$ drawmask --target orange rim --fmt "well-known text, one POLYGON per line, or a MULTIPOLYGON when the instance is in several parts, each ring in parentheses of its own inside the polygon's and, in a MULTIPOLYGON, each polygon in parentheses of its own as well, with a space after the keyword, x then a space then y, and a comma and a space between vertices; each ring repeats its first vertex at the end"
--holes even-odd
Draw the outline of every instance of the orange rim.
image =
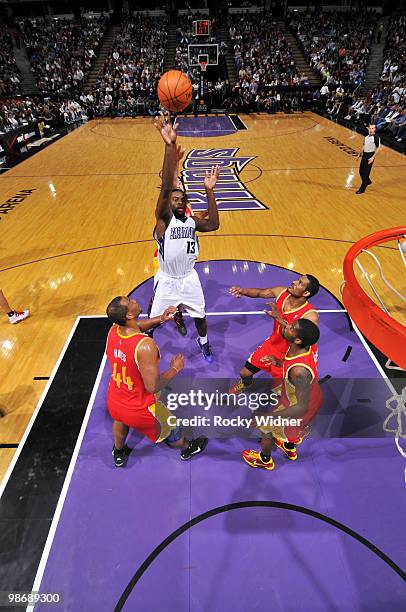
POLYGON ((343 266, 344 282, 342 294, 344 304, 353 321, 364 335, 383 353, 400 367, 406 370, 406 327, 384 312, 365 292, 360 285, 354 273, 354 263, 357 257, 363 250, 391 240, 398 239, 406 234, 406 226, 401 226, 395 228, 384 230, 368 235, 357 242, 350 248, 345 257, 343 266))

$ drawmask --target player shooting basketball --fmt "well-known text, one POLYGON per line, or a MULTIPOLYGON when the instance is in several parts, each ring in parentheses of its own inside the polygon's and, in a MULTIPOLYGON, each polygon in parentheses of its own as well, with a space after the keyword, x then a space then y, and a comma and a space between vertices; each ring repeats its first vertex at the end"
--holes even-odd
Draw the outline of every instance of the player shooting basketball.
POLYGON ((206 232, 216 231, 219 227, 219 217, 214 190, 220 171, 219 166, 214 166, 205 176, 204 182, 208 203, 207 218, 203 219, 196 216, 186 216, 187 198, 186 193, 179 188, 173 188, 175 165, 168 162, 168 151, 176 147, 177 154, 171 158, 180 160, 181 148, 176 145, 177 136, 168 116, 161 114, 154 122, 165 144, 165 155, 162 176, 163 184, 155 211, 156 221, 154 237, 158 245, 158 253, 159 269, 154 280, 154 296, 150 316, 154 317, 163 313, 168 306, 183 306, 194 320, 198 334, 197 342, 204 358, 210 364, 213 360, 213 354, 207 336, 207 325, 205 311, 205 301, 200 281, 194 266, 199 253, 199 245, 195 231, 206 232))
MULTIPOLYGON (((176 147, 175 156, 176 163, 174 171, 173 180, 172 199, 175 199, 177 190, 183 195, 185 190, 182 181, 179 176, 179 165, 185 153, 185 149, 181 146, 176 147)), ((183 306, 180 306, 175 313, 173 320, 176 326, 177 331, 183 336, 187 336, 187 331, 184 319, 182 315, 183 306)), ((207 210, 199 212, 194 214, 192 208, 191 204, 187 201, 185 212, 185 217, 190 217, 194 216, 200 219, 207 218, 208 212, 207 210)), ((155 249, 153 262, 154 268, 154 276, 156 275, 159 269, 158 253, 158 249, 155 249)), ((148 313, 149 316, 152 307, 153 299, 152 295, 150 302, 148 313)), ((151 337, 153 329, 150 333, 151 337)))

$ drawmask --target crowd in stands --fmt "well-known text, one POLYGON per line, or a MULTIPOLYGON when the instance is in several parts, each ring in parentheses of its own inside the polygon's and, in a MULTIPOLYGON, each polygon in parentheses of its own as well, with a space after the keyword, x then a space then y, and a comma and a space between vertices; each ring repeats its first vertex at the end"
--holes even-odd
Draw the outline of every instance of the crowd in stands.
POLYGON ((12 36, 7 27, 0 25, 0 97, 14 95, 21 93, 21 87, 20 85, 21 75, 16 63, 13 51, 12 36))
POLYGON ((50 127, 56 127, 64 124, 82 120, 85 116, 84 112, 80 104, 74 100, 69 100, 62 102, 52 102, 48 100, 40 101, 38 97, 31 98, 11 98, 0 101, 0 133, 6 133, 20 127, 25 126, 32 122, 39 121, 50 127))
MULTIPOLYGON (((373 13, 310 13, 293 15, 291 20, 311 64, 322 73, 324 80, 321 91, 310 91, 306 77, 298 73, 287 40, 269 13, 229 17, 227 25, 231 37, 238 76, 237 83, 233 89, 219 70, 216 77, 207 79, 205 92, 209 108, 223 108, 231 112, 294 112, 310 109, 323 111, 331 118, 362 126, 370 122, 376 123, 378 132, 401 141, 406 141, 406 13, 394 15, 387 24, 384 64, 379 85, 366 97, 360 97, 356 85, 362 83, 376 21, 373 13)), ((0 132, 6 132, 38 119, 51 126, 96 117, 153 116, 159 111, 156 89, 163 67, 168 22, 166 17, 130 16, 122 23, 100 76, 91 91, 83 91, 83 81, 97 54, 108 24, 108 17, 81 18, 77 20, 48 20, 24 21, 21 27, 41 96, 23 99, 11 98, 19 93, 19 71, 13 60, 11 34, 4 28, 0 28, 0 101, 0 132)), ((176 56, 177 67, 188 73, 192 80, 196 101, 199 97, 200 71, 189 67, 187 45, 193 41, 192 22, 196 16, 187 15, 178 20, 176 56)), ((215 31, 210 42, 217 40, 215 31)))
POLYGON ((85 76, 92 66, 109 23, 109 17, 103 15, 96 17, 82 17, 73 20, 61 19, 47 19, 25 20, 21 22, 24 42, 28 53, 38 89, 44 96, 51 96, 55 100, 65 100, 79 94, 82 90, 85 76))
POLYGON ((392 17, 388 23, 386 43, 384 54, 385 60, 379 83, 368 96, 361 96, 348 93, 341 87, 331 90, 326 100, 325 110, 330 117, 347 121, 357 126, 365 126, 369 123, 377 124, 377 134, 386 136, 399 142, 406 142, 406 18, 406 14, 397 14, 392 17))
POLYGON ((283 33, 279 28, 271 13, 264 13, 249 15, 236 15, 228 18, 229 33, 234 49, 235 62, 238 75, 240 91, 239 96, 245 106, 256 105, 255 100, 260 100, 260 106, 264 103, 269 92, 276 86, 285 86, 308 85, 307 76, 299 74, 294 61, 290 47, 283 33))
POLYGON ((154 115, 159 107, 156 93, 158 81, 163 71, 163 63, 167 32, 167 19, 162 16, 158 17, 132 16, 123 23, 114 41, 111 53, 105 63, 103 73, 93 88, 91 94, 79 96, 89 118, 96 116, 121 116, 154 115))
POLYGON ((370 52, 370 47, 377 22, 377 15, 371 11, 362 11, 355 9, 350 12, 320 11, 292 12, 290 16, 290 27, 295 33, 311 66, 319 72, 324 82, 333 86, 341 83, 344 87, 356 87, 364 82, 367 64, 370 52))
POLYGON ((319 104, 320 95, 319 92, 312 93, 303 89, 297 91, 293 88, 285 89, 270 89, 266 92, 258 94, 253 100, 247 91, 242 91, 239 87, 235 87, 226 101, 225 108, 231 112, 243 112, 247 113, 254 112, 267 112, 269 115, 277 112, 283 112, 288 113, 308 110, 314 106, 313 102, 319 104))

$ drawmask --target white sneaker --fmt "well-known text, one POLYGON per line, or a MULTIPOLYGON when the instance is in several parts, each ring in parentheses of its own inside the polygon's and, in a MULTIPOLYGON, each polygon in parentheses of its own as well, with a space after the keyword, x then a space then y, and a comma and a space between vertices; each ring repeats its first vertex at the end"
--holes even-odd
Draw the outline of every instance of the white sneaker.
POLYGON ((9 316, 9 321, 11 324, 15 324, 20 322, 29 317, 31 311, 27 310, 21 311, 23 312, 16 311, 13 313, 15 314, 10 317, 9 316))

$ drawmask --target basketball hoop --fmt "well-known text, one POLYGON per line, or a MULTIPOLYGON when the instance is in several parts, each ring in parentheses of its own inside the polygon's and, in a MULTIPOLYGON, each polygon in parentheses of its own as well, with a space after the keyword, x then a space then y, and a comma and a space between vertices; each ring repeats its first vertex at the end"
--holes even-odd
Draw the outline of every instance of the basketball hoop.
MULTIPOLYGON (((374 345, 401 368, 406 371, 406 327, 392 317, 374 287, 371 280, 356 258, 362 253, 372 254, 367 249, 392 240, 397 240, 399 245, 403 245, 406 233, 406 227, 398 227, 380 231, 365 237, 357 242, 350 248, 345 257, 343 266, 344 280, 342 294, 344 304, 349 314, 359 329, 374 345), (354 273, 354 262, 358 265, 381 306, 374 302, 365 292, 360 285, 354 273)), ((390 285, 383 275, 379 261, 375 256, 373 256, 381 277, 386 286, 405 302, 406 298, 390 285)), ((403 248, 399 248, 401 255, 403 255, 403 248)))
POLYGON ((206 72, 206 70, 208 62, 208 57, 205 53, 205 55, 199 55, 198 58, 198 62, 200 66, 200 69, 202 73, 206 72))

